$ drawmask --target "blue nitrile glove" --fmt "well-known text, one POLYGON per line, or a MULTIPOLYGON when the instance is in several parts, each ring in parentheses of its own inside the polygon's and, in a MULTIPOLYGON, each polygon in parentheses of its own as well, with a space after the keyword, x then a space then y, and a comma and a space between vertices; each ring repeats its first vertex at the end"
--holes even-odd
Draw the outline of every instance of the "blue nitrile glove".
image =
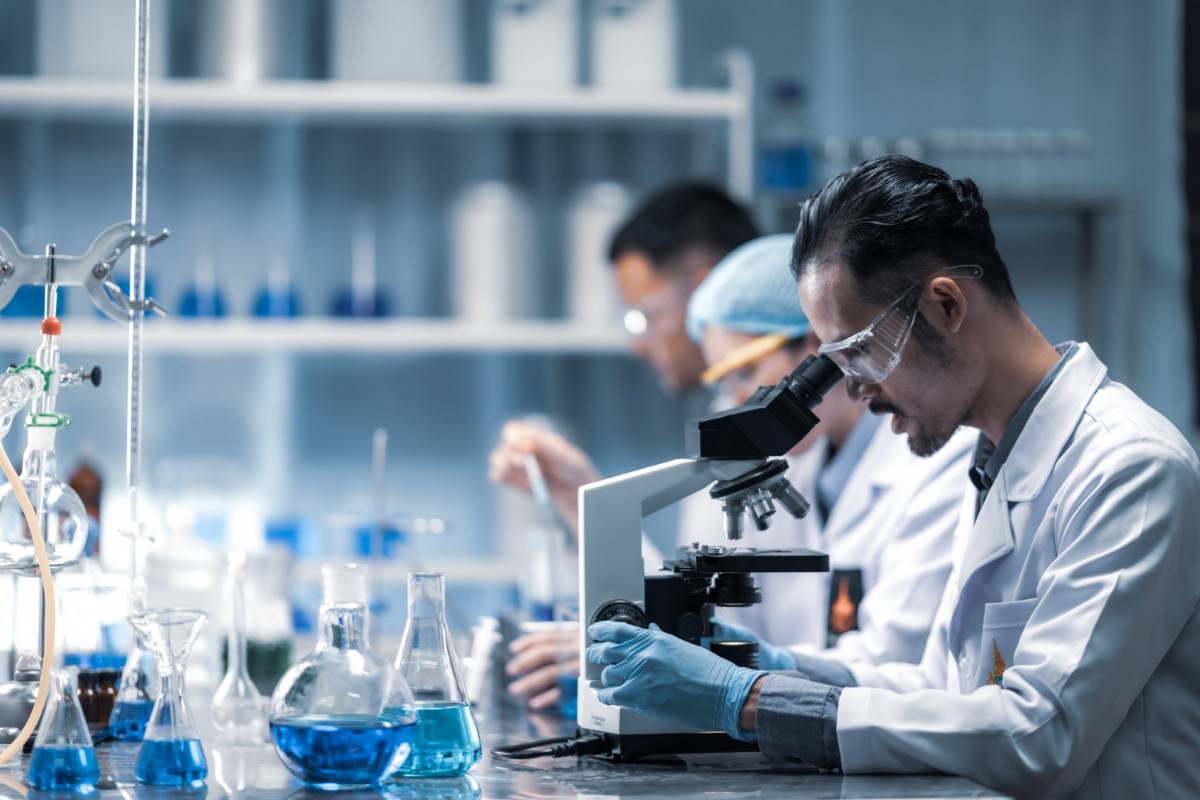
POLYGON ((796 660, 791 652, 785 648, 770 644, 749 628, 714 616, 711 621, 713 629, 712 639, 716 641, 729 640, 739 640, 752 641, 758 644, 758 661, 761 668, 774 671, 796 670, 796 660))
POLYGON ((596 693, 601 702, 625 707, 647 715, 669 718, 702 730, 720 730, 737 739, 753 741, 754 737, 739 730, 739 715, 753 685, 766 672, 739 667, 707 650, 665 633, 654 625, 650 631, 624 623, 605 621, 589 625, 588 634, 593 643, 587 648, 586 657, 590 663, 607 665, 601 674, 602 689, 596 693))

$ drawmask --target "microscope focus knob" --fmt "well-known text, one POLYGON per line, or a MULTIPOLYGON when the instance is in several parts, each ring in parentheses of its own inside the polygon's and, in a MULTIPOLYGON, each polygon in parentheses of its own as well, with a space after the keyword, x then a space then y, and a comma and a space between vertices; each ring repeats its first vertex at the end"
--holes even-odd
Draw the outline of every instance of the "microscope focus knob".
POLYGON ((610 600, 601 605, 592 615, 589 624, 604 621, 622 622, 642 628, 647 628, 649 623, 648 619, 644 610, 632 602, 623 600, 610 600))

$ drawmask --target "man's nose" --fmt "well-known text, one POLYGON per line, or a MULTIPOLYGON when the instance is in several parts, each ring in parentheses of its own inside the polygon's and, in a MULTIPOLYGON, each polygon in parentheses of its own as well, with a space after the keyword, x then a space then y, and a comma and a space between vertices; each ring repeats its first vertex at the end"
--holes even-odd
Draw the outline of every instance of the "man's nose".
POLYGON ((878 395, 879 391, 878 384, 864 382, 852 377, 846 377, 846 390, 848 395, 853 401, 860 402, 866 402, 878 395))

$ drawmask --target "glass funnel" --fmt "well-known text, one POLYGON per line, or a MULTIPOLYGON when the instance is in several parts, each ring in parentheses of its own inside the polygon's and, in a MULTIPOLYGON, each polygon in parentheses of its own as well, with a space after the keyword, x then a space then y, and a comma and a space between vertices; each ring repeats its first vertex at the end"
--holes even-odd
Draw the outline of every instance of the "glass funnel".
POLYGON ((73 667, 55 671, 53 678, 53 690, 43 715, 27 771, 27 780, 34 788, 44 791, 69 791, 87 794, 93 793, 100 774, 93 744, 78 698, 77 670, 73 667))
MULTIPOLYGON (((79 559, 86 544, 88 529, 86 510, 77 493, 58 477, 54 450, 28 446, 24 452, 21 470, 21 482, 40 520, 51 567, 56 569, 75 562, 79 559)), ((31 534, 13 486, 6 482, 0 489, 0 570, 28 576, 37 576, 37 568, 31 534)))
POLYGON ((413 700, 406 684, 387 660, 372 651, 368 643, 368 598, 366 569, 358 565, 323 566, 323 602, 320 610, 319 637, 315 650, 288 670, 280 680, 272 698, 270 728, 276 751, 290 771, 306 783, 324 790, 370 786, 390 774, 408 755, 414 729, 413 700))
POLYGON ((247 647, 244 586, 246 555, 240 552, 230 553, 226 585, 228 604, 227 637, 228 669, 213 698, 212 713, 213 725, 223 742, 236 745, 251 745, 263 743, 267 740, 267 703, 252 681, 247 670, 247 647))
POLYGON ((445 618, 444 577, 438 573, 415 573, 408 577, 408 617, 396 666, 412 691, 417 728, 410 755, 401 765, 397 774, 408 776, 462 775, 480 760, 482 752, 478 728, 463 687, 462 674, 445 618))
POLYGON ((156 658, 161 678, 161 693, 154 705, 135 767, 135 775, 140 783, 164 786, 200 786, 207 775, 207 766, 204 753, 185 701, 184 690, 184 676, 187 658, 207 617, 204 611, 189 609, 150 609, 130 617, 130 622, 140 635, 146 647, 156 658))

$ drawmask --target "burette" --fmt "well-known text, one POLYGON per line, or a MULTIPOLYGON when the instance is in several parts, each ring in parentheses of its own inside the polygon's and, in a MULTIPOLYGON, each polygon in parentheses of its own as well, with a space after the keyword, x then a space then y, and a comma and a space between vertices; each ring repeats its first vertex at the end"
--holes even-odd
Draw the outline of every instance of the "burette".
POLYGON ((145 585, 138 556, 138 542, 147 536, 141 517, 140 498, 141 464, 143 339, 146 304, 145 293, 147 207, 148 102, 147 77, 149 0, 134 0, 136 6, 135 35, 135 74, 132 149, 131 221, 133 242, 130 248, 130 266, 128 340, 126 445, 126 473, 129 513, 130 559, 130 586, 131 612, 139 610, 145 600, 145 585))

